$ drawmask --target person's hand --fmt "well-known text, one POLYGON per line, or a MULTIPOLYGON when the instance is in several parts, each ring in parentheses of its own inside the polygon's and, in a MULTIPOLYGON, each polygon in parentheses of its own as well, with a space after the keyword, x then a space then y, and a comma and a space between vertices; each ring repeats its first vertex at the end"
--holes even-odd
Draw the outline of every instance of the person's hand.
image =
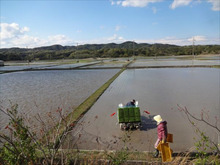
POLYGON ((162 139, 161 143, 163 144, 166 143, 166 139, 162 139))

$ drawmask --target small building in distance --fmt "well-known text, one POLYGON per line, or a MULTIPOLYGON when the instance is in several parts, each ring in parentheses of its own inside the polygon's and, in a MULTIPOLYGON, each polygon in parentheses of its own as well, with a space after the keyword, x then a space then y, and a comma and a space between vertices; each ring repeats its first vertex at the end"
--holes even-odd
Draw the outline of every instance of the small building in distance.
POLYGON ((0 60, 0 66, 4 66, 4 61, 0 60))

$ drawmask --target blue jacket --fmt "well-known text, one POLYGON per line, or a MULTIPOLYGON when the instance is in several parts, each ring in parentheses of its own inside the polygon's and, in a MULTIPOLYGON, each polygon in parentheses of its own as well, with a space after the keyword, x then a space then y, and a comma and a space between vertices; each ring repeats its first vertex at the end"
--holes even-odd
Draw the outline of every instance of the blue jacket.
POLYGON ((135 106, 134 102, 131 101, 129 102, 124 106, 129 107, 135 106))

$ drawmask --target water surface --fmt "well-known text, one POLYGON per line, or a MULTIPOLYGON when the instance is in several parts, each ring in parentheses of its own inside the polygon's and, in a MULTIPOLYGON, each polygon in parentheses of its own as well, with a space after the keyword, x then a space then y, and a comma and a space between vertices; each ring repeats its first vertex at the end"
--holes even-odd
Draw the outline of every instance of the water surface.
MULTIPOLYGON (((138 100, 142 115, 143 129, 140 131, 133 131, 130 136, 131 140, 126 142, 131 150, 146 151, 152 151, 154 150, 153 146, 157 137, 156 124, 152 119, 154 115, 161 115, 163 119, 168 122, 168 131, 174 135, 174 143, 170 145, 175 152, 182 151, 187 151, 193 148, 195 142, 194 138, 199 138, 184 114, 178 110, 178 105, 184 108, 185 106, 195 117, 200 117, 202 111, 206 112, 203 116, 213 124, 216 122, 215 117, 219 120, 220 118, 220 107, 219 103, 220 97, 220 70, 211 68, 168 68, 166 69, 135 69, 125 70, 111 85, 88 112, 81 121, 84 124, 75 128, 71 135, 71 139, 73 142, 80 136, 80 140, 77 141, 77 147, 84 149, 116 149, 123 146, 122 138, 121 140, 120 137, 124 137, 125 132, 121 131, 117 122, 117 116, 111 117, 110 115, 117 111, 117 107, 119 103, 125 104, 132 99, 138 100), (145 110, 149 111, 152 114, 149 115, 143 112, 145 110)), ((215 130, 210 128, 203 124, 196 122, 198 127, 207 134, 217 143, 220 136, 215 130)), ((220 126, 220 122, 218 121, 218 126, 220 126)))
POLYGON ((155 66, 187 66, 207 66, 216 65, 220 65, 220 60, 199 60, 195 59, 189 60, 182 60, 172 59, 174 60, 166 59, 149 59, 151 60, 147 59, 143 60, 144 59, 141 59, 137 60, 128 67, 141 67, 148 66, 148 67, 152 66, 156 67, 155 66))
MULTIPOLYGON (((38 112, 45 120, 49 111, 55 111, 58 107, 63 108, 64 113, 68 113, 70 112, 79 105, 109 79, 120 70, 116 69, 110 69, 108 70, 76 70, 54 71, 35 71, 10 73, 4 74, 0 74, 0 106, 5 109, 10 108, 10 102, 13 104, 17 103, 19 107, 19 112, 23 112, 30 117, 35 116, 38 112)), ((1 128, 5 125, 7 121, 2 114, 0 117, 1 128)))

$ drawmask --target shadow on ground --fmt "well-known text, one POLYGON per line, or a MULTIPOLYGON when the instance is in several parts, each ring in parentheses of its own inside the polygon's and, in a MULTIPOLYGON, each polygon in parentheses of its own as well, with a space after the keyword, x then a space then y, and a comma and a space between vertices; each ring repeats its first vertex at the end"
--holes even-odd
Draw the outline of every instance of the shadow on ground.
POLYGON ((143 116, 141 116, 142 126, 140 130, 143 131, 147 131, 151 129, 157 128, 157 124, 155 120, 152 118, 155 116, 152 115, 147 116, 149 117, 143 116))

